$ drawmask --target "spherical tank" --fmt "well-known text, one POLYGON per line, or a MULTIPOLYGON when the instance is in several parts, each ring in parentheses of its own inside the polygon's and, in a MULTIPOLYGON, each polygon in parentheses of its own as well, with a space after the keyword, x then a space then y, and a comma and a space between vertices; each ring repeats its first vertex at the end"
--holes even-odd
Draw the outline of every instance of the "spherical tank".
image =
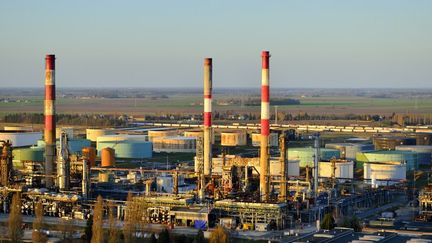
POLYGON ((92 147, 84 147, 82 150, 82 155, 87 158, 90 164, 90 167, 95 167, 96 163, 96 149, 92 147))
POLYGON ((103 148, 101 151, 101 167, 111 167, 115 166, 115 150, 111 148, 103 148))

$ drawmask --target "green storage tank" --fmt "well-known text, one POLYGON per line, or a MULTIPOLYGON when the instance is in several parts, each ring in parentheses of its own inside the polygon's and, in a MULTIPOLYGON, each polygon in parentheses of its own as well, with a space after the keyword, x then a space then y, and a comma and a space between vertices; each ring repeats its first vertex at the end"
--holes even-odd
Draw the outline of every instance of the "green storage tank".
MULTIPOLYGON (((315 151, 315 149, 311 147, 306 147, 308 148, 288 148, 287 151, 288 159, 291 160, 299 160, 300 162, 300 167, 313 166, 314 157, 315 151)), ((320 148, 320 161, 328 161, 333 158, 339 159, 340 157, 340 151, 336 149, 320 148)))
POLYGON ((44 148, 40 147, 29 147, 31 148, 27 148, 13 149, 12 153, 13 155, 13 160, 26 161, 30 161, 43 162, 44 160, 44 148))
POLYGON ((357 165, 356 167, 358 168, 364 164, 362 163, 369 162, 405 162, 407 170, 412 170, 418 168, 418 155, 416 152, 406 151, 394 151, 380 150, 382 151, 362 152, 358 152, 356 156, 357 165))
MULTIPOLYGON (((71 139, 69 140, 68 141, 69 147, 69 151, 72 155, 73 154, 81 153, 82 149, 82 148, 91 146, 91 141, 87 139, 71 139)), ((45 148, 45 141, 41 140, 38 140, 37 145, 39 147, 45 148)), ((57 147, 59 145, 59 141, 57 141, 56 144, 57 147)))

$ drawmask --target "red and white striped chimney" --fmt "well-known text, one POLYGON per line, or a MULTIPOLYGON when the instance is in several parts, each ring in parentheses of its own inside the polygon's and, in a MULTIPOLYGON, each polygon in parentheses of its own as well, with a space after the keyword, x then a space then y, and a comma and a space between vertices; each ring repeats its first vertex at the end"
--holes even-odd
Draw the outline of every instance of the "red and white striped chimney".
POLYGON ((56 134, 55 111, 55 55, 46 55, 45 61, 45 101, 44 108, 45 122, 45 126, 44 137, 46 145, 45 152, 46 159, 45 164, 46 186, 50 188, 53 184, 53 169, 55 158, 56 134))
POLYGON ((208 176, 211 175, 211 171, 212 149, 211 139, 212 133, 212 58, 205 58, 204 61, 204 132, 203 136, 204 148, 204 175, 208 176))
POLYGON ((268 148, 270 127, 269 129, 270 109, 270 103, 269 80, 269 61, 270 55, 268 51, 262 51, 262 76, 261 99, 261 132, 260 155, 260 193, 262 201, 268 201, 269 197, 269 191, 270 187, 269 178, 269 154, 268 148))

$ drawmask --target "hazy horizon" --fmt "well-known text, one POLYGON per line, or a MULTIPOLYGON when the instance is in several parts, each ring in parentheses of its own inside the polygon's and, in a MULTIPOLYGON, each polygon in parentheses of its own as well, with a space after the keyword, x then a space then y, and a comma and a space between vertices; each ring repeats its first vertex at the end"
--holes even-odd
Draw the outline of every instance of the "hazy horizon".
POLYGON ((41 87, 44 81, 44 55, 52 53, 56 55, 56 87, 163 88, 202 88, 203 57, 213 57, 213 84, 214 88, 254 88, 260 86, 260 54, 263 49, 271 52, 271 87, 279 88, 432 88, 432 31, 431 1, 366 0, 362 1, 325 1, 312 3, 305 1, 222 1, 212 2, 192 1, 182 2, 129 1, 125 2, 107 1, 100 2, 76 1, 43 1, 31 2, 8 1, 0 4, 0 28, 2 32, 0 43, 0 80, 2 87, 41 87))

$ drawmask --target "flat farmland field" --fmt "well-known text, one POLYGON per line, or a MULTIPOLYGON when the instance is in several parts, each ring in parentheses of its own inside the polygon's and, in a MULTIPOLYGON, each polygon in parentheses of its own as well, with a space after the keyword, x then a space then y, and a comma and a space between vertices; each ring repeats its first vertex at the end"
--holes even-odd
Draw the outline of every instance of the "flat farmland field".
MULTIPOLYGON (((57 98, 56 105, 57 112, 62 113, 86 113, 109 114, 122 114, 137 115, 171 113, 181 113, 194 114, 201 113, 202 109, 202 96, 195 94, 182 94, 180 95, 170 95, 165 98, 71 98, 57 98)), ((380 98, 339 96, 325 96, 321 97, 288 97, 300 100, 300 105, 282 105, 278 106, 278 111, 296 114, 300 112, 311 114, 379 114, 386 115, 394 113, 422 113, 427 114, 432 113, 432 98, 380 98)), ((18 102, 0 102, 0 114, 29 112, 28 113, 43 113, 43 97, 39 96, 31 96, 29 97, 20 97, 18 102)), ((231 111, 241 113, 260 113, 260 106, 230 105, 218 105, 216 101, 219 99, 229 99, 234 97, 221 95, 219 97, 215 95, 213 109, 215 111, 231 111)))

